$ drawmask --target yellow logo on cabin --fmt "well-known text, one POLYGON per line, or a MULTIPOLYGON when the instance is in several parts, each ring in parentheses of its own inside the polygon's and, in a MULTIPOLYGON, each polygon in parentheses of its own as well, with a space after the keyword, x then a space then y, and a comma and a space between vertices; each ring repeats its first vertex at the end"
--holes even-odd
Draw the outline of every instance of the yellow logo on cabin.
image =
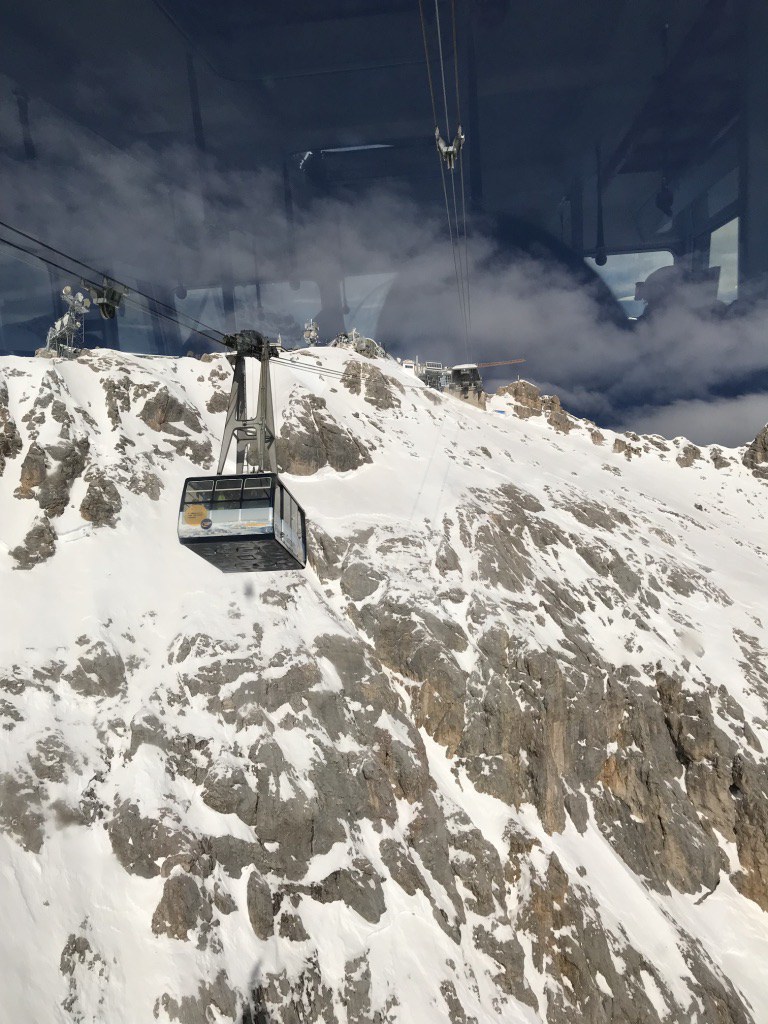
POLYGON ((199 526, 208 516, 208 510, 203 504, 195 504, 187 507, 184 512, 184 521, 186 525, 193 526, 199 526))

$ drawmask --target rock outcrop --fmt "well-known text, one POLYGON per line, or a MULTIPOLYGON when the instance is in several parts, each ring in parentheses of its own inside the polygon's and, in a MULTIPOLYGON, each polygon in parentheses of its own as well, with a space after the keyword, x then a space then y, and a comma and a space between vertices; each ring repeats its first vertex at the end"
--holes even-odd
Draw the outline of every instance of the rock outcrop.
POLYGON ((748 447, 742 458, 743 464, 757 476, 764 479, 768 479, 768 423, 757 435, 748 447))
POLYGON ((306 395, 299 399, 294 405, 280 432, 278 440, 278 454, 281 471, 301 476, 310 475, 327 466, 338 472, 348 472, 372 461, 369 450, 354 434, 350 429, 339 425, 327 409, 327 403, 323 398, 313 395, 306 395))
POLYGON ((8 461, 16 458, 23 447, 22 440, 15 422, 9 413, 9 399, 8 388, 5 380, 0 377, 0 477, 2 476, 8 461))

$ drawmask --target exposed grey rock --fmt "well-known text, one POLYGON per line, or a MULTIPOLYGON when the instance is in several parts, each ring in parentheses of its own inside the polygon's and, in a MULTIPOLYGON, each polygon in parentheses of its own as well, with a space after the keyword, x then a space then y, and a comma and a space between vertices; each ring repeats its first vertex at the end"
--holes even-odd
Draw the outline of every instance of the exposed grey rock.
POLYGON ((108 417, 113 428, 117 429, 122 421, 122 414, 131 411, 131 381, 127 375, 117 379, 110 377, 102 377, 101 382, 104 391, 108 417))
POLYGON ((733 460, 723 455, 722 450, 716 447, 713 447, 710 452, 710 458, 716 469, 720 470, 726 468, 732 464, 733 460))
POLYGON ((599 529, 612 533, 618 525, 630 526, 630 519, 622 510, 614 508, 608 508, 586 500, 563 505, 580 523, 593 529, 599 529))
MULTIPOLYGON (((283 971, 278 974, 268 974, 251 995, 249 1012, 252 1016, 244 1018, 244 1024, 329 1024, 335 1020, 334 991, 323 982, 317 954, 313 953, 304 962, 304 968, 297 974, 283 971)), ((382 1016, 382 1024, 389 1019, 382 1016)))
POLYGON ((198 411, 191 404, 179 399, 163 386, 148 397, 138 416, 153 430, 163 435, 165 444, 179 455, 188 457, 204 468, 208 468, 213 460, 213 452, 210 440, 204 439, 196 441, 188 434, 204 434, 203 427, 198 411))
POLYGON ((309 564, 317 573, 321 580, 337 580, 341 575, 342 545, 331 537, 316 525, 310 522, 308 526, 308 556, 309 564))
POLYGON ((266 940, 274 933, 274 915, 272 894, 268 884, 258 871, 254 871, 248 876, 247 893, 247 907, 249 919, 254 932, 259 939, 266 940))
POLYGON ((133 757, 143 742, 158 747, 163 751, 167 751, 169 744, 169 738, 166 731, 166 727, 155 714, 141 713, 130 722, 131 741, 128 756, 133 757))
POLYGON ((360 957, 345 964, 344 1004, 347 1011, 348 1024, 393 1024, 396 1019, 395 1010, 397 1003, 395 996, 388 997, 382 1007, 374 1010, 372 1003, 372 979, 370 967, 365 957, 360 957))
POLYGON ((34 488, 38 488, 45 478, 47 471, 47 465, 45 453, 35 441, 30 446, 21 466, 20 483, 14 495, 19 498, 34 498, 34 488))
POLYGON ((309 939, 309 935, 304 927, 301 918, 296 914, 283 912, 280 917, 278 930, 280 936, 294 942, 303 942, 309 939))
POLYGON ((401 383, 395 379, 385 374, 377 367, 352 359, 347 365, 341 378, 341 382, 352 394, 357 395, 362 393, 364 400, 378 410, 398 409, 402 406, 395 392, 403 394, 404 389, 401 383))
POLYGON ((164 934, 179 940, 188 940, 189 932, 196 930, 200 923, 210 921, 212 914, 210 902, 205 898, 196 880, 190 874, 180 873, 168 878, 164 885, 162 897, 153 915, 152 922, 152 932, 157 935, 164 934))
POLYGON ((206 404, 206 408, 209 413, 214 414, 225 412, 227 410, 229 401, 229 394, 223 391, 216 389, 206 404))
POLYGON ((576 425, 574 419, 560 406, 559 399, 551 395, 550 400, 551 406, 547 418, 548 423, 555 428, 558 432, 568 434, 576 425))
POLYGON ((232 768, 228 770, 216 769, 206 774, 204 783, 203 798, 206 804, 222 814, 236 813, 245 820, 251 817, 256 804, 256 797, 242 769, 232 768))
POLYGON ((686 444, 676 460, 678 465, 684 468, 687 468, 693 465, 694 461, 701 459, 701 450, 696 446, 692 444, 686 444))
POLYGON ((10 551, 10 556, 17 561, 19 569, 28 570, 45 561, 54 555, 56 548, 56 534, 46 515, 36 519, 27 534, 22 545, 16 547, 10 551))
POLYGON ((372 595, 378 588, 384 577, 381 572, 362 562, 353 562, 345 567, 341 580, 341 586, 343 591, 351 600, 359 602, 372 595))
POLYGON ((171 876, 176 868, 180 868, 189 874, 204 878, 208 878, 214 869, 216 862, 215 857, 210 849, 209 842, 207 838, 200 841, 197 849, 189 849, 169 856, 162 862, 161 875, 166 878, 171 876))
POLYGON ((357 858, 351 868, 337 870, 312 887, 312 896, 322 903, 340 901, 358 912, 360 916, 373 923, 378 922, 386 908, 380 880, 370 863, 362 858, 357 858))
POLYGON ((576 425, 575 419, 563 409, 557 396, 542 395, 539 389, 530 382, 523 380, 517 380, 499 388, 496 393, 499 396, 508 396, 513 399, 515 415, 522 419, 527 419, 534 416, 545 415, 548 423, 558 432, 568 434, 576 425))
POLYGON ((106 959, 94 948, 87 918, 81 925, 78 933, 71 933, 62 951, 60 959, 60 972, 67 980, 67 996, 61 1001, 61 1007, 67 1015, 67 1019, 78 1022, 93 1018, 94 1009, 100 1016, 105 1012, 103 1008, 110 980, 109 966, 106 959))
POLYGON ((380 852, 384 863, 393 879, 409 895, 413 895, 420 890, 429 900, 429 886, 414 861, 407 853, 400 844, 390 839, 384 839, 380 845, 380 852))
POLYGON ((523 419, 542 414, 542 407, 541 393, 536 386, 525 380, 518 380, 497 389, 497 396, 509 395, 515 402, 515 414, 523 419))
POLYGON ((421 684, 413 692, 417 713, 417 724, 428 723, 429 730, 437 740, 453 750, 458 743, 464 723, 463 697, 465 690, 465 676, 452 656, 451 651, 460 651, 466 647, 466 639, 459 624, 445 622, 428 612, 422 612, 421 619, 415 616, 411 607, 385 599, 375 606, 365 605, 358 611, 351 610, 352 619, 373 639, 376 652, 382 663, 400 674, 421 684))
POLYGON ((17 723, 24 721, 24 716, 13 703, 0 697, 0 716, 6 720, 1 727, 8 731, 12 730, 17 723))
POLYGON ((747 448, 742 458, 742 462, 756 476, 768 479, 768 425, 767 423, 747 448))
POLYGON ((193 462, 205 469, 209 469, 213 463, 213 450, 210 440, 204 440, 196 442, 187 437, 177 440, 171 439, 166 442, 178 455, 187 457, 193 462))
POLYGON ((30 776, 24 775, 18 777, 9 773, 0 773, 0 830, 9 835, 26 850, 39 853, 42 847, 44 835, 44 818, 41 807, 39 788, 30 776))
POLYGON ((179 829, 169 827, 160 821, 142 816, 137 805, 124 800, 116 807, 108 824, 108 832, 114 853, 125 870, 132 874, 147 878, 155 877, 161 873, 160 863, 169 856, 194 849, 194 842, 179 829))
MULTIPOLYGON (((90 444, 88 437, 81 437, 75 440, 68 440, 48 447, 45 451, 44 466, 44 474, 39 483, 37 498, 40 507, 51 517, 56 517, 62 514, 69 502, 72 485, 82 474, 85 467, 90 444)), ((19 489, 24 490, 26 485, 25 473, 34 474, 36 480, 39 469, 39 448, 33 453, 31 448, 22 466, 22 482, 19 489), (30 456, 34 456, 34 463, 27 462, 30 456)))
POLYGON ((440 990, 445 1002, 451 1024, 477 1024, 477 1018, 473 1016, 468 1016, 459 998, 454 984, 450 981, 443 981, 440 986, 440 990))
POLYGON ((487 917, 495 913, 497 906, 504 907, 505 901, 504 880, 501 862, 497 851, 466 818, 457 815, 452 822, 456 827, 452 830, 451 847, 451 871, 461 881, 471 895, 465 902, 466 909, 483 917, 487 917))
POLYGON ((339 472, 353 470, 372 460, 366 446, 347 429, 338 425, 327 409, 326 400, 314 395, 304 395, 295 400, 292 408, 281 429, 278 441, 278 461, 282 471, 302 476, 310 475, 326 465, 339 472))
POLYGON ((729 789, 736 802, 736 817, 734 827, 739 857, 742 869, 733 876, 733 883, 744 895, 753 900, 764 910, 768 912, 768 849, 765 838, 768 833, 768 768, 764 763, 758 765, 742 755, 735 758, 733 764, 733 780, 729 789))
POLYGON ((52 733, 37 741, 34 754, 29 755, 29 763, 37 779, 43 782, 63 782, 71 770, 77 769, 79 759, 65 742, 60 734, 52 733))
POLYGON ((238 878, 242 875, 243 870, 254 865, 266 865, 266 854, 258 842, 251 842, 228 835, 210 837, 209 841, 212 853, 216 860, 231 877, 238 878))
POLYGON ((226 916, 237 911, 238 906, 231 894, 222 889, 217 885, 214 892, 213 901, 215 906, 220 913, 226 916))
MULTIPOLYGON (((211 983, 203 982, 199 987, 196 996, 184 996, 177 1000, 165 993, 155 1002, 154 1015, 158 1017, 161 1009, 174 1021, 184 1024, 208 1024, 215 1019, 219 1021, 237 1021, 242 1005, 241 1001, 234 989, 229 985, 224 971, 220 971, 211 983)), ((263 1024, 272 1024, 268 1020, 264 1019, 263 1024)))
POLYGON ((22 440, 15 422, 10 413, 9 406, 9 395, 6 382, 0 377, 0 477, 2 477, 8 460, 15 459, 23 448, 22 440))
MULTIPOLYGON (((545 1007, 539 1007, 545 1020, 554 1024, 571 1024, 575 1015, 598 1024, 612 1024, 616 1021, 638 1024, 657 1024, 660 1018, 647 995, 643 972, 652 977, 675 1021, 693 1020, 690 1014, 695 1004, 680 1006, 676 1004, 658 971, 627 945, 617 950, 614 938, 603 929, 597 908, 586 890, 570 884, 557 858, 551 857, 545 873, 533 875, 531 897, 524 910, 520 924, 531 935, 533 962, 549 979, 545 1007), (617 954, 626 963, 622 971, 617 963, 617 954)), ((719 1019, 735 1021, 741 1018, 727 1016, 719 1019)), ((713 986, 720 987, 712 977, 713 986)))
POLYGON ((370 359, 378 359, 387 358, 385 349, 373 339, 362 336, 353 328, 349 333, 343 333, 339 335, 330 342, 330 346, 349 350, 365 356, 370 359))
POLYGON ((132 472, 127 484, 128 489, 133 493, 141 495, 145 495, 152 500, 158 501, 164 486, 160 478, 157 474, 147 470, 132 472))
POLYGON ((203 430, 199 414, 193 406, 172 395, 166 387, 160 387, 155 393, 148 398, 138 415, 151 429, 180 437, 184 437, 184 432, 175 424, 180 423, 189 430, 199 434, 203 430))
POLYGON ((460 569, 460 564, 457 553, 450 543, 447 537, 443 537, 440 542, 435 559, 435 566, 442 577, 449 572, 458 572, 460 569))
POLYGON ((626 563, 621 557, 615 554, 607 568, 615 582, 624 593, 628 596, 632 596, 637 593, 640 586, 640 578, 626 563))
POLYGON ((66 676, 70 686, 84 696, 105 697, 116 697, 126 686, 126 671, 125 664, 120 654, 108 648, 104 641, 97 641, 88 648, 87 652, 80 657, 74 671, 66 676))
POLYGON ((633 457, 642 455, 642 449, 640 446, 631 444, 622 437, 618 437, 614 439, 613 452, 617 454, 623 454, 629 462, 633 457))
POLYGON ((122 506, 122 502, 118 491, 113 482, 102 473, 95 473, 89 481, 86 494, 80 506, 80 515, 87 521, 92 522, 96 527, 106 525, 114 527, 122 506))
POLYGON ((60 973, 67 975, 73 975, 78 964, 91 963, 96 959, 90 942, 86 936, 71 933, 62 951, 60 961, 60 973))

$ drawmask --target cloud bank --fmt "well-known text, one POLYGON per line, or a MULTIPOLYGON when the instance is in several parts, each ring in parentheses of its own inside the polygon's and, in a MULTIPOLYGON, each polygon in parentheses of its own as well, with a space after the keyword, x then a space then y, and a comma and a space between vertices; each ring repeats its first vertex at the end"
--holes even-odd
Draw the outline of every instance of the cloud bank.
MULTIPOLYGON (((119 277, 148 282, 172 295, 175 289, 291 278, 316 279, 395 271, 397 277, 380 322, 385 333, 377 339, 396 354, 439 359, 446 363, 526 357, 525 376, 560 395, 566 407, 603 425, 689 436, 701 443, 746 444, 768 419, 768 316, 763 306, 740 318, 713 318, 694 293, 679 292, 674 301, 631 331, 619 329, 598 302, 596 287, 585 288, 551 253, 525 254, 502 242, 492 226, 474 232, 467 251, 471 283, 471 341, 467 345, 456 290, 453 259, 439 207, 426 207, 405 194, 382 190, 304 200, 297 190, 292 220, 287 214, 282 174, 235 169, 184 145, 114 147, 48 108, 36 109, 32 126, 37 160, 19 161, 19 123, 10 104, 0 105, 0 172, 4 180, 3 219, 119 277)), ((503 369, 486 380, 490 387, 510 379, 503 369)))

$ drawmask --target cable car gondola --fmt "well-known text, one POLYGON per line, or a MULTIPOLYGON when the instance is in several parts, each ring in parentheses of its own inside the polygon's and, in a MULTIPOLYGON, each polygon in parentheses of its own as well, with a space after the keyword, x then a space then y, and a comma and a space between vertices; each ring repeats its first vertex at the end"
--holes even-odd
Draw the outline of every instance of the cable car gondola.
POLYGON ((305 512, 277 476, 274 423, 270 382, 270 357, 278 355, 278 348, 257 331, 242 331, 223 340, 233 351, 228 357, 233 366, 233 380, 218 467, 216 476, 188 478, 184 484, 178 518, 178 541, 224 572, 253 572, 304 568, 307 556, 305 512), (261 369, 256 417, 249 420, 247 413, 245 359, 259 358, 261 369), (236 444, 236 475, 223 474, 223 470, 233 439, 236 444))

